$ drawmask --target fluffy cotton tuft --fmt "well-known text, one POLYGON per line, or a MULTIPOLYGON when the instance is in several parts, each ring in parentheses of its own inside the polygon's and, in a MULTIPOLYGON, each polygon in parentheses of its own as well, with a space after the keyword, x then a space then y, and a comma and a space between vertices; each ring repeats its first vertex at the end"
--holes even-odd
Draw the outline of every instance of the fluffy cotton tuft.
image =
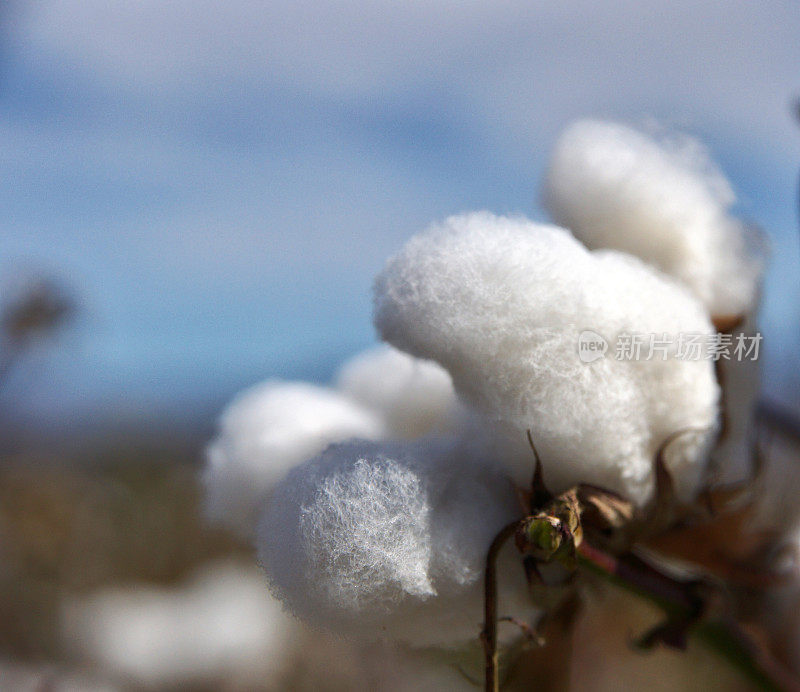
POLYGON ((741 315, 752 311, 756 305, 763 260, 746 228, 729 214, 729 210, 735 199, 730 185, 697 142, 689 139, 661 141, 623 125, 588 120, 573 123, 561 136, 556 146, 544 182, 543 201, 555 222, 570 229, 590 248, 615 248, 635 255, 681 281, 700 299, 713 316, 741 315))
MULTIPOLYGON (((322 455, 293 470, 276 489, 260 523, 257 538, 260 559, 278 596, 299 618, 362 637, 384 637, 406 641, 417 646, 453 644, 475 638, 480 630, 482 577, 487 549, 500 528, 521 514, 512 484, 494 466, 449 442, 425 440, 411 443, 352 442, 329 447, 322 455)), ((528 597, 519 563, 511 578, 523 603, 528 597)))
POLYGON ((337 385, 340 390, 365 407, 380 414, 391 438, 414 439, 432 433, 451 433, 457 429, 464 416, 464 412, 457 399, 450 375, 439 365, 431 361, 417 359, 386 345, 382 345, 354 357, 341 368, 337 376, 337 385))
POLYGON ((375 280, 375 325, 385 340, 417 357, 434 359, 449 371, 459 394, 488 418, 518 483, 529 483, 533 460, 525 442, 525 431, 530 428, 545 463, 546 480, 557 490, 581 482, 590 482, 621 492, 640 504, 646 500, 653 488, 653 462, 657 449, 671 433, 696 427, 704 432, 677 439, 670 460, 680 493, 690 495, 698 486, 715 426, 719 393, 711 361, 676 359, 674 342, 680 332, 708 336, 713 332, 704 308, 685 289, 633 257, 614 252, 590 253, 564 229, 481 213, 453 217, 412 239, 375 280), (618 335, 628 333, 670 335, 674 338, 666 359, 618 360, 614 354, 618 335), (610 346, 605 356, 586 364, 578 357, 579 335, 589 329, 605 338, 610 346))
POLYGON ((385 427, 380 417, 339 393, 310 384, 269 381, 243 392, 230 405, 221 417, 218 434, 206 450, 206 464, 203 475, 206 497, 205 511, 209 519, 233 529, 247 539, 252 535, 260 503, 291 468, 316 455, 331 443, 353 438, 377 439, 385 435, 385 427))

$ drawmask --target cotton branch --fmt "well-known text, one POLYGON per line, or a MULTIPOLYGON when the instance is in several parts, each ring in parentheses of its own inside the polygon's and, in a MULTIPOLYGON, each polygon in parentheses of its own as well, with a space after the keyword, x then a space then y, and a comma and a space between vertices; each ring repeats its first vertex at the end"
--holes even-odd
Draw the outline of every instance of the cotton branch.
POLYGON ((705 620, 698 610, 702 603, 692 591, 695 582, 680 581, 666 575, 640 558, 630 555, 618 558, 599 550, 584 542, 578 548, 579 562, 582 568, 604 578, 622 588, 656 604, 672 619, 681 619, 689 625, 687 631, 695 636, 761 688, 767 690, 800 691, 800 684, 795 677, 770 655, 768 651, 731 618, 723 617, 705 620))
POLYGON ((498 643, 497 634, 498 621, 497 568, 497 558, 500 551, 509 538, 514 534, 520 523, 516 521, 504 526, 491 543, 486 560, 484 587, 484 626, 481 635, 485 656, 485 690, 495 692, 499 689, 498 643))

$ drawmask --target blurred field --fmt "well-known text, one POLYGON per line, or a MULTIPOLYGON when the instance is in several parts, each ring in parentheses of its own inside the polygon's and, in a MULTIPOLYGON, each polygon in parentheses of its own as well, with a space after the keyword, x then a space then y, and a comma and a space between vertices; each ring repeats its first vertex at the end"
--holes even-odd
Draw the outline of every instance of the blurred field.
POLYGON ((199 517, 195 459, 169 450, 110 446, 95 452, 95 458, 61 462, 54 467, 39 460, 32 465, 23 457, 5 460, 0 471, 0 550, 4 551, 0 571, 0 646, 5 654, 25 660, 58 660, 64 656, 58 640, 58 609, 61 598, 113 584, 129 582, 175 584, 200 564, 215 557, 243 552, 232 538, 206 527, 199 517))
MULTIPOLYGON (((144 431, 136 445, 111 439, 75 458, 33 459, 20 454, 0 460, 0 689, 29 690, 105 689, 140 689, 141 681, 112 674, 76 653, 70 632, 62 628, 63 605, 111 587, 128 589, 133 594, 157 587, 179 590, 196 572, 221 561, 254 571, 252 551, 227 534, 209 527, 201 517, 198 475, 199 448, 170 449, 155 444, 148 447, 144 431)), ((379 646, 357 648, 332 635, 301 630, 292 638, 292 649, 276 652, 280 660, 251 661, 240 669, 227 670, 224 678, 216 676, 146 686, 159 689, 206 690, 276 690, 425 689, 425 682, 407 687, 413 679, 401 654, 379 646)), ((209 633, 197 632, 198 639, 209 633)))

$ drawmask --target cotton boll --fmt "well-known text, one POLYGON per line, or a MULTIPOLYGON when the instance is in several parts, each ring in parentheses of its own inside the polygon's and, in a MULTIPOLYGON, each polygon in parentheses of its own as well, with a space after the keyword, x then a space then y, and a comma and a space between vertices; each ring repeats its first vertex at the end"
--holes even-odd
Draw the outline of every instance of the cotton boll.
POLYGON ((0 683, 3 690, 16 690, 20 692, 34 692, 42 690, 51 690, 55 692, 122 692, 123 688, 93 674, 89 675, 84 671, 65 670, 62 664, 51 663, 25 663, 5 657, 0 660, 0 683))
POLYGON ((329 444, 351 438, 375 439, 385 435, 384 425, 379 416, 339 393, 310 384, 269 381, 252 388, 239 395, 222 415, 217 436, 207 449, 203 481, 206 492, 205 514, 212 520, 233 529, 247 539, 252 535, 259 503, 292 467, 316 455, 329 444))
POLYGON ((692 335, 709 336, 713 330, 703 308, 679 285, 634 257, 620 252, 608 250, 593 252, 605 281, 609 281, 617 293, 627 298, 620 301, 608 296, 608 302, 603 309, 609 322, 618 324, 617 334, 635 332, 667 337, 666 359, 659 353, 648 359, 636 359, 623 363, 630 368, 629 374, 644 391, 645 412, 650 431, 649 459, 653 459, 659 448, 672 434, 684 432, 671 441, 665 453, 665 459, 672 474, 678 495, 688 500, 700 486, 708 481, 706 461, 717 439, 720 392, 706 343, 702 347, 700 360, 678 357, 678 339, 692 335))
MULTIPOLYGON (((453 645, 477 637, 482 619, 481 583, 487 549, 500 528, 521 514, 511 483, 483 457, 445 441, 422 440, 410 443, 352 442, 331 446, 320 456, 293 470, 274 492, 259 525, 257 540, 259 557, 277 594, 292 612, 304 620, 361 637, 398 639, 416 646, 453 645)), ((523 602, 528 599, 519 559, 506 593, 517 591, 523 602)), ((510 596, 504 599, 510 609, 521 605, 510 596)))
MULTIPOLYGON (((698 295, 715 317, 747 316, 747 332, 755 331, 752 323, 757 307, 765 254, 764 241, 754 229, 746 229, 728 214, 734 198, 729 185, 699 144, 690 140, 661 142, 621 125, 584 121, 569 127, 557 145, 545 184, 545 201, 555 219, 572 228, 576 235, 591 247, 613 247, 629 251, 679 279, 698 295)), ((722 364, 725 386, 725 427, 713 460, 720 482, 741 479, 747 471, 752 432, 752 412, 758 390, 758 369, 755 363, 727 361, 722 364)))
POLYGON ((430 433, 449 433, 455 431, 464 418, 464 411, 457 399, 450 376, 442 367, 431 361, 417 359, 388 346, 383 345, 355 356, 340 369, 337 378, 337 385, 340 390, 365 407, 380 414, 385 422, 389 435, 396 438, 414 439, 430 433))
POLYGON ((641 505, 652 492, 654 456, 666 437, 678 431, 693 428, 703 431, 675 441, 670 459, 680 493, 686 497, 696 490, 715 427, 718 391, 710 361, 676 359, 674 342, 666 359, 618 360, 614 353, 618 335, 628 333, 695 333, 708 337, 713 331, 703 307, 684 288, 633 257, 613 252, 592 254, 564 229, 481 213, 453 217, 410 240, 375 281, 375 324, 383 339, 417 357, 434 359, 449 371, 459 394, 482 413, 494 428, 498 454, 507 461, 517 483, 528 484, 534 465, 524 431, 530 429, 544 462, 547 483, 558 491, 582 481, 617 490, 641 505), (584 363, 579 356, 579 339, 589 329, 609 344, 606 356, 584 363))
POLYGON ((661 141, 623 125, 594 121, 578 121, 566 129, 555 147, 544 182, 543 202, 555 221, 572 230, 589 248, 615 248, 635 255, 682 281, 703 303, 712 315, 727 316, 745 314, 755 309, 763 263, 762 252, 757 249, 754 234, 728 213, 735 198, 730 185, 697 142, 689 139, 661 141))
POLYGON ((63 635, 69 648, 112 675, 144 686, 161 689, 183 683, 219 680, 233 671, 256 667, 266 674, 278 674, 280 663, 293 648, 297 628, 270 595, 262 575, 255 569, 222 563, 205 569, 181 587, 168 589, 147 587, 109 589, 67 602, 62 615, 63 635), (264 661, 273 661, 270 670, 264 670, 264 661))

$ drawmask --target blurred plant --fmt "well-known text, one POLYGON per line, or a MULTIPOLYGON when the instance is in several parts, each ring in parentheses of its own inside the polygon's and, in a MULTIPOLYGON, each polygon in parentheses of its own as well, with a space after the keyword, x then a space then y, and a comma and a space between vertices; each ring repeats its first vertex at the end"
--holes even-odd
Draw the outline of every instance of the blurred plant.
POLYGON ((72 318, 76 310, 76 304, 65 289, 51 279, 39 279, 30 282, 21 290, 15 298, 2 307, 0 314, 0 348, 0 385, 3 384, 8 374, 22 354, 35 342, 51 335, 72 318))

